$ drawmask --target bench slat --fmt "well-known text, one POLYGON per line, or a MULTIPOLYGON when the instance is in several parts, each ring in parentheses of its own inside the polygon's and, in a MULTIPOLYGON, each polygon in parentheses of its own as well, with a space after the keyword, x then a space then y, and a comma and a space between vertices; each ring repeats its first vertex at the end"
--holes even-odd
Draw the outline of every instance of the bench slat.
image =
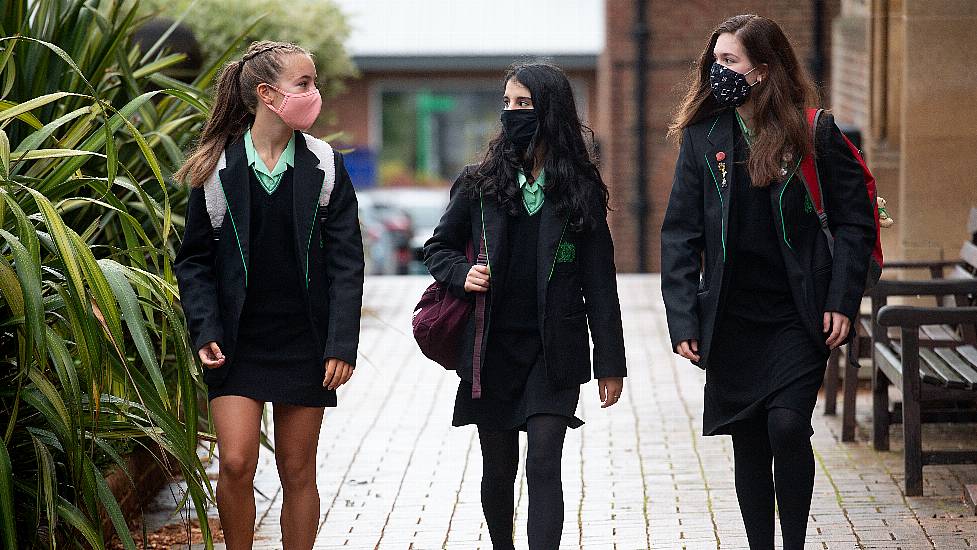
POLYGON ((953 368, 966 380, 970 382, 971 389, 977 390, 977 349, 973 346, 962 346, 955 349, 956 353, 963 357, 959 367, 955 366, 953 368))
POLYGON ((967 384, 970 389, 977 390, 977 369, 972 365, 955 350, 948 348, 935 348, 935 353, 946 362, 948 366, 954 370, 967 384))
MULTIPOLYGON (((900 342, 893 342, 887 346, 881 343, 876 343, 876 349, 880 352, 877 356, 877 359, 883 359, 879 366, 883 368, 883 372, 895 383, 901 386, 902 374, 902 366, 901 362, 902 348, 900 342)), ((925 361, 919 360, 919 374, 922 382, 933 385, 943 386, 943 380, 925 361)), ((925 348, 920 348, 921 353, 925 348)))
POLYGON ((964 389, 970 386, 964 379, 939 356, 930 349, 920 349, 921 368, 923 363, 934 373, 939 380, 937 383, 950 388, 964 389))
POLYGON ((962 357, 968 361, 971 366, 977 367, 977 348, 971 345, 970 345, 960 347, 955 349, 962 357))
POLYGON ((920 327, 921 336, 921 340, 928 340, 938 342, 944 342, 951 343, 958 342, 959 338, 954 329, 947 325, 925 325, 920 327))
POLYGON ((886 345, 878 341, 875 346, 876 348, 876 365, 886 376, 894 384, 901 389, 902 375, 902 371, 899 356, 899 351, 892 346, 886 345))
MULTIPOLYGON (((919 372, 922 382, 940 386, 944 386, 944 379, 934 371, 928 363, 921 359, 919 362, 919 372)), ((920 348, 921 356, 926 349, 924 348, 920 348)))
MULTIPOLYGON (((956 333, 953 327, 946 325, 926 325, 920 327, 920 345, 929 347, 940 344, 953 344, 962 341, 956 333)), ((871 337, 873 329, 873 321, 869 318, 860 318, 859 322, 863 334, 871 337)), ((890 340, 898 340, 901 335, 898 327, 889 327, 888 331, 890 340)))

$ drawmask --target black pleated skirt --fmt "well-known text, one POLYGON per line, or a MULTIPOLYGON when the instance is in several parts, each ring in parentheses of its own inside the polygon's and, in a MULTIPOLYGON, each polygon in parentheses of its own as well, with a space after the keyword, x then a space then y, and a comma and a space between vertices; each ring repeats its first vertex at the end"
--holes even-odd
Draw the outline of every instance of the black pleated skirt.
POLYGON ((703 426, 704 435, 730 434, 733 424, 765 415, 767 410, 778 407, 793 409, 811 418, 824 376, 828 353, 814 341, 803 325, 789 295, 763 292, 732 292, 718 325, 706 373, 703 426))
POLYGON ((460 381, 455 402, 452 426, 460 426, 474 424, 483 429, 496 430, 517 430, 526 431, 527 421, 532 415, 545 414, 561 416, 566 418, 567 426, 574 429, 582 426, 584 422, 575 416, 580 390, 579 386, 568 388, 556 388, 547 377, 545 367, 541 355, 532 366, 521 391, 517 391, 510 397, 492 393, 491 388, 486 388, 480 399, 471 399, 472 385, 464 380, 460 381))

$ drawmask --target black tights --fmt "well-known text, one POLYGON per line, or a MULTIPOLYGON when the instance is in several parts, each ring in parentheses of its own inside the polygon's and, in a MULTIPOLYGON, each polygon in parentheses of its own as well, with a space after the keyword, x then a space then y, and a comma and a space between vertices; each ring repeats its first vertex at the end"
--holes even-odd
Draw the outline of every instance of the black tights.
POLYGON ((772 408, 767 413, 765 421, 744 423, 735 427, 733 433, 736 491, 751 550, 772 550, 774 546, 774 501, 775 495, 779 511, 784 550, 803 550, 814 482, 815 464, 810 438, 810 419, 798 412, 788 408, 772 408))
MULTIPOLYGON (((526 469, 529 497, 528 537, 530 550, 556 550, 559 546, 562 532, 564 507, 561 474, 561 459, 567 424, 566 417, 554 415, 533 415, 527 421, 528 444, 526 469)), ((513 550, 514 485, 518 466, 519 430, 497 431, 478 428, 483 460, 483 474, 481 484, 482 505, 494 550, 513 550)))

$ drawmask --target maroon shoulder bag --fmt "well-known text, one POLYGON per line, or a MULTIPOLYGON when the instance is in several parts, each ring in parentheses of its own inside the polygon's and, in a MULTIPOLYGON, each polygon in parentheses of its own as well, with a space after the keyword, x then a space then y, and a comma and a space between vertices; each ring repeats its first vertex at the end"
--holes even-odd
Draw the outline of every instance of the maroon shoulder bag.
MULTIPOLYGON (((472 398, 481 398, 481 352, 484 333, 485 301, 487 293, 476 293, 474 307, 470 300, 459 298, 450 292, 445 285, 436 281, 426 288, 414 310, 412 321, 413 333, 420 349, 425 356, 449 370, 457 370, 465 328, 471 315, 475 315, 475 327, 472 398)), ((480 239, 480 249, 476 264, 486 265, 487 258, 484 239, 480 239)), ((469 261, 473 261, 473 246, 470 241, 466 250, 469 261)))

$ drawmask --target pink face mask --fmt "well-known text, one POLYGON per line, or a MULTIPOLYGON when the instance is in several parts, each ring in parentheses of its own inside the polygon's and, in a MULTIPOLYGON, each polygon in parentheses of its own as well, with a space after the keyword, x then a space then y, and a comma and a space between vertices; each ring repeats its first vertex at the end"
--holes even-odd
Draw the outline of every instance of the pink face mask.
POLYGON ((281 118, 286 125, 295 130, 306 130, 311 127, 320 113, 322 102, 321 96, 317 88, 305 93, 297 94, 285 92, 273 86, 268 86, 282 94, 283 100, 277 109, 272 104, 265 104, 281 118))

